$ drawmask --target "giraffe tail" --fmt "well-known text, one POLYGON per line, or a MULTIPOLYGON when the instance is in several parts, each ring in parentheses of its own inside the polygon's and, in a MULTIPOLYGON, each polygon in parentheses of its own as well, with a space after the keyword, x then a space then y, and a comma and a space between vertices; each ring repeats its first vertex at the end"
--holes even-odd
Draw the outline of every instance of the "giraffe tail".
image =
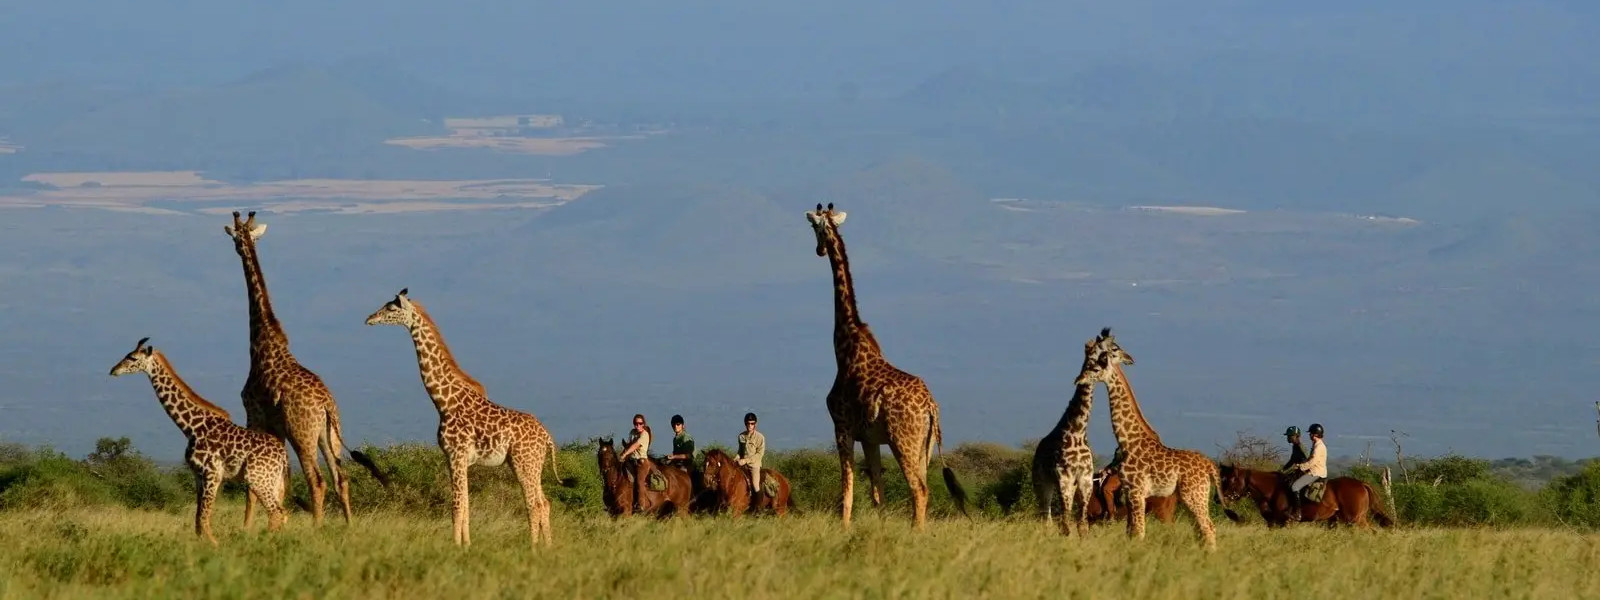
POLYGON ((558 449, 553 438, 547 442, 549 451, 549 458, 552 475, 552 478, 556 480, 558 484, 564 487, 572 487, 576 485, 576 477, 570 481, 562 480, 559 475, 557 468, 558 458, 558 449))
POLYGON ((1213 488, 1219 505, 1227 518, 1236 523, 1243 523, 1243 518, 1229 507, 1223 492, 1220 469, 1214 467, 1209 474, 1213 488))
POLYGON ((391 485, 387 475, 382 471, 371 457, 364 453, 350 448, 343 443, 342 428, 337 410, 331 407, 327 412, 328 433, 333 449, 343 448, 349 453, 353 460, 369 471, 382 487, 387 488, 391 485))
POLYGON ((941 465, 944 482, 957 509, 962 515, 972 519, 971 515, 967 509, 967 493, 958 480, 955 471, 945 462, 942 452, 942 429, 939 422, 939 416, 936 410, 930 414, 929 448, 930 454, 936 452, 941 465))

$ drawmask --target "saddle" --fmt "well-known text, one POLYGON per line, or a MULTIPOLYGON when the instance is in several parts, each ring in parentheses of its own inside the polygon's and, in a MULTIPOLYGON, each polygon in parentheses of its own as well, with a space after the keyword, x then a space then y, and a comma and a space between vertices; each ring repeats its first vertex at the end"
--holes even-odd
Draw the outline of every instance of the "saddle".
POLYGON ((1301 499, 1310 504, 1316 504, 1321 502, 1325 494, 1327 481, 1326 478, 1318 478, 1300 491, 1301 499))
POLYGON ((776 498, 779 491, 779 485, 777 481, 769 475, 770 476, 763 477, 762 484, 762 491, 769 497, 776 498))

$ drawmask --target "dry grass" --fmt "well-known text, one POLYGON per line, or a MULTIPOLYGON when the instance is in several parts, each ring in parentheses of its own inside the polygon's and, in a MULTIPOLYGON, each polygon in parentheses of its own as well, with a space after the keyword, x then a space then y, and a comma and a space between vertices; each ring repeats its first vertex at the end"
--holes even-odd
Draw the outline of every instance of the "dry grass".
POLYGON ((475 506, 474 547, 462 550, 451 545, 448 519, 381 513, 360 514, 352 529, 335 520, 315 531, 304 514, 296 514, 282 535, 239 531, 240 506, 226 506, 217 517, 219 550, 193 540, 187 514, 138 513, 122 509, 0 513, 0 598, 67 596, 78 598, 219 597, 458 598, 541 597, 839 598, 843 597, 990 598, 1241 598, 1318 597, 1401 598, 1600 597, 1600 537, 1556 530, 1417 530, 1375 533, 1308 528, 1271 532, 1257 527, 1222 525, 1216 554, 1200 552, 1188 524, 1154 525, 1143 542, 1129 542, 1116 526, 1097 527, 1086 540, 1061 538, 1034 521, 932 521, 926 533, 912 533, 904 515, 862 512, 853 531, 841 531, 834 516, 820 514, 785 520, 698 519, 660 523, 557 512, 555 547, 529 549, 521 511, 475 506))
POLYGON ((549 207, 570 201, 601 186, 553 184, 545 180, 529 179, 471 180, 381 180, 303 179, 241 184, 231 184, 208 180, 195 171, 163 172, 64 172, 31 174, 23 179, 57 187, 30 195, 0 196, 0 208, 29 208, 53 206, 79 207, 138 212, 168 213, 177 211, 150 205, 156 202, 195 202, 196 212, 209 213, 227 212, 233 208, 202 208, 200 204, 226 201, 233 204, 255 204, 281 213, 313 210, 352 213, 401 212, 549 207))

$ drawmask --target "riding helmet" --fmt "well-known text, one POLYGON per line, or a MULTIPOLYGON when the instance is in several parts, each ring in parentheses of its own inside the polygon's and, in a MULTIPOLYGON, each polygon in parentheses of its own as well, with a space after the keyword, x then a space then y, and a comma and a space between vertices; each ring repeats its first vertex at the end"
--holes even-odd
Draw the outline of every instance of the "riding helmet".
POLYGON ((1308 428, 1309 433, 1315 435, 1321 436, 1324 435, 1324 431, 1322 425, 1316 423, 1312 423, 1308 428))

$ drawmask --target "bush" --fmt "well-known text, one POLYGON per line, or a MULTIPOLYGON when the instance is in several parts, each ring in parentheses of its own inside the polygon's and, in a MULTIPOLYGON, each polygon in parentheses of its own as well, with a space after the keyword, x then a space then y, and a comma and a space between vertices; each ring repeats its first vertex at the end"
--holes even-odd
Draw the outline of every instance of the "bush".
POLYGON ((1592 528, 1600 528, 1600 461, 1589 461, 1580 473, 1552 480, 1540 494, 1556 519, 1568 524, 1592 528))

